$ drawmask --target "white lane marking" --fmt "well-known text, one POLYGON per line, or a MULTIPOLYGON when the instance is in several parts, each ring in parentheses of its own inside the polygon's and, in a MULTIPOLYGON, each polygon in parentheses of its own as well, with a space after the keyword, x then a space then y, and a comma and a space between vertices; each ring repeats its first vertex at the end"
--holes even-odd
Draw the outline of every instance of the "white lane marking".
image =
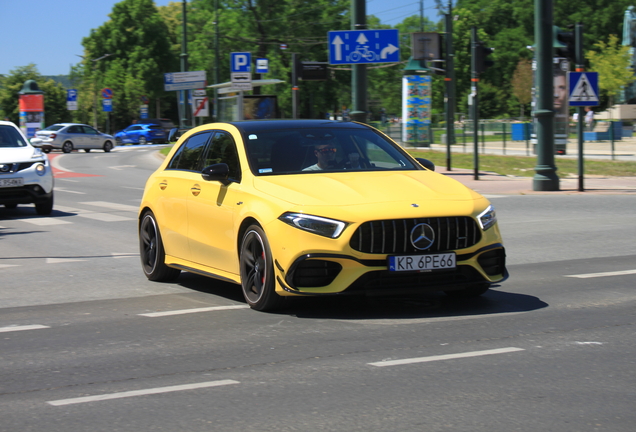
POLYGON ((55 209, 61 211, 69 213, 92 213, 95 211, 90 210, 76 209, 78 208, 64 206, 56 205, 55 204, 55 209))
POLYGON ((586 342, 576 341, 575 344, 580 345, 603 345, 603 343, 601 342, 596 342, 592 341, 586 342))
POLYGON ((0 264, 0 268, 1 268, 18 267, 22 265, 1 264, 0 264))
POLYGON ((380 367, 392 366, 409 364, 418 363, 438 361, 454 359, 473 357, 500 354, 525 350, 521 348, 509 347, 508 348, 504 348, 488 350, 442 355, 414 358, 397 360, 381 361, 382 362, 369 363, 369 365, 380 367))
POLYGON ((42 217, 44 218, 22 219, 16 219, 16 221, 25 222, 36 225, 41 226, 56 225, 67 224, 71 224, 71 222, 66 221, 56 218, 42 217))
POLYGON ((105 222, 115 222, 120 221, 135 220, 132 218, 112 214, 106 213, 95 213, 87 212, 85 213, 78 213, 77 216, 94 220, 97 220, 105 222))
POLYGON ((217 381, 213 381, 189 384, 155 388, 142 390, 130 391, 100 395, 83 397, 49 401, 47 403, 54 406, 60 406, 83 403, 108 400, 148 395, 188 390, 238 384, 241 382, 232 380, 219 380, 217 381))
POLYGON ((77 262, 81 262, 86 261, 85 259, 65 258, 47 258, 46 260, 46 264, 56 264, 60 263, 77 262))
POLYGON ((107 202, 99 201, 94 201, 90 202, 82 202, 78 204, 85 204, 95 206, 103 207, 115 210, 127 211, 131 211, 137 213, 139 210, 139 206, 134 206, 116 203, 107 202))
POLYGON ((49 326, 39 325, 23 325, 21 326, 16 326, 0 327, 0 333, 6 332, 23 331, 30 330, 43 329, 50 328, 49 326))
POLYGON ((636 274, 636 269, 632 270, 628 270, 618 271, 607 272, 591 273, 586 274, 568 275, 564 275, 565 277, 582 278, 592 278, 599 277, 616 276, 623 275, 636 274))
POLYGON ((246 309, 250 307, 247 305, 231 305, 227 306, 220 306, 201 308, 197 308, 181 310, 177 310, 160 312, 150 313, 138 314, 139 316, 152 317, 159 317, 177 315, 195 313, 205 312, 226 310, 241 309, 246 309))
POLYGON ((85 192, 75 191, 62 188, 56 187, 55 190, 55 192, 63 192, 75 194, 86 194, 85 192))

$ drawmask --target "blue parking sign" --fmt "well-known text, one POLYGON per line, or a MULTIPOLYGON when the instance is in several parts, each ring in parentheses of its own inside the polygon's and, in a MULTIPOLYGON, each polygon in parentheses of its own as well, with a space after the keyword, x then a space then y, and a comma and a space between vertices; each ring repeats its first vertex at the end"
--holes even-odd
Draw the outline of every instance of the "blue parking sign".
POLYGON ((250 72, 251 68, 251 53, 247 52, 232 52, 231 55, 231 73, 246 72, 250 72))

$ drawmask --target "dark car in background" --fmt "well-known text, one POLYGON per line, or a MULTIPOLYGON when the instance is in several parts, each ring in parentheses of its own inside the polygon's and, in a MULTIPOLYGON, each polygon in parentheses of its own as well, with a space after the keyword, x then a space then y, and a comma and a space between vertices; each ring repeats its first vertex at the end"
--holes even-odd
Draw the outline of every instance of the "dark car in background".
POLYGON ((133 124, 122 130, 115 133, 115 139, 118 145, 127 144, 139 144, 143 145, 147 143, 163 143, 167 142, 167 133, 160 125, 152 124, 133 124))
POLYGON ((135 124, 151 124, 158 125, 168 134, 170 130, 176 127, 172 120, 165 118, 152 118, 148 119, 139 119, 135 124))

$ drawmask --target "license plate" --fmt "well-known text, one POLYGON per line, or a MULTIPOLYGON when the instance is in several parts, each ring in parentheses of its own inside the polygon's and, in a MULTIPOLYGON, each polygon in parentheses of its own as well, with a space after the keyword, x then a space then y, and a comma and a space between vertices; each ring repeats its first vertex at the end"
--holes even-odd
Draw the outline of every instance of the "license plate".
POLYGON ((439 254, 416 255, 404 256, 388 256, 388 263, 389 271, 399 272, 404 271, 427 271, 456 269, 456 253, 441 253, 439 254))
POLYGON ((24 181, 23 178, 10 178, 8 179, 0 179, 0 187, 19 187, 24 185, 24 181))

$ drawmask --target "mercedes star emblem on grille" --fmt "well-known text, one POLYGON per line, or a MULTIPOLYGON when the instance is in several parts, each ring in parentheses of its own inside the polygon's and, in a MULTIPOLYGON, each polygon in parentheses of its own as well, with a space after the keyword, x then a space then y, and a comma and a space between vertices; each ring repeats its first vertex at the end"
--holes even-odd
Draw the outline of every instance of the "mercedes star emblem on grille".
POLYGON ((433 245, 435 238, 435 234, 433 228, 429 225, 425 223, 418 224, 411 230, 410 237, 411 242, 414 247, 419 250, 424 250, 428 249, 433 245))

